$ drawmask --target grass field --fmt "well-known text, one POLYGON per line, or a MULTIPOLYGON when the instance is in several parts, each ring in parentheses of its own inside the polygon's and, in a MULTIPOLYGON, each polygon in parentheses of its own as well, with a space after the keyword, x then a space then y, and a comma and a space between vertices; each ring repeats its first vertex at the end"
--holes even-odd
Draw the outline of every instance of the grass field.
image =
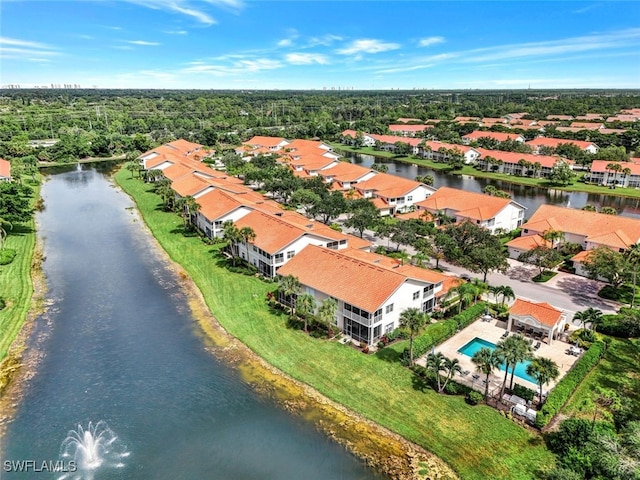
POLYGON ((600 363, 594 368, 578 387, 561 412, 570 416, 592 418, 595 406, 594 400, 598 394, 598 388, 613 390, 631 399, 635 412, 640 411, 640 339, 620 339, 612 337, 612 341, 600 363))
POLYGON ((210 309, 225 329, 270 363, 293 377, 313 387, 331 399, 394 431, 434 453, 446 461, 465 479, 526 479, 535 477, 534 473, 553 463, 553 456, 544 446, 542 439, 501 416, 498 412, 485 406, 469 407, 462 397, 446 397, 421 387, 408 370, 396 363, 365 355, 354 349, 337 343, 314 339, 296 330, 287 329, 285 315, 270 310, 265 301, 265 294, 277 286, 273 283, 266 283, 256 278, 231 273, 217 264, 217 248, 205 245, 198 238, 179 235, 181 220, 178 216, 160 211, 160 198, 151 192, 149 187, 122 170, 116 176, 117 183, 136 200, 143 217, 162 246, 177 263, 181 264, 200 288, 210 309))
POLYGON ((13 261, 9 264, 0 266, 0 294, 6 302, 6 307, 0 311, 0 362, 5 358, 10 346, 24 324, 30 307, 33 290, 31 275, 31 269, 36 240, 35 224, 33 220, 24 224, 15 224, 12 229, 7 229, 9 234, 4 247, 17 251, 13 261))
MULTIPOLYGON (((599 194, 633 198, 640 198, 640 190, 633 188, 624 188, 620 187, 613 189, 605 186, 589 184, 577 181, 584 176, 584 172, 578 172, 575 180, 569 185, 559 185, 553 184, 543 178, 533 178, 483 171, 467 165, 450 173, 455 174, 466 175, 510 183, 548 189, 599 194)), ((446 172, 451 169, 447 164, 435 162, 427 159, 422 159, 412 156, 399 156, 389 152, 376 150, 371 147, 353 148, 335 142, 330 144, 337 150, 348 152, 372 155, 384 159, 414 164, 438 171, 446 172)))

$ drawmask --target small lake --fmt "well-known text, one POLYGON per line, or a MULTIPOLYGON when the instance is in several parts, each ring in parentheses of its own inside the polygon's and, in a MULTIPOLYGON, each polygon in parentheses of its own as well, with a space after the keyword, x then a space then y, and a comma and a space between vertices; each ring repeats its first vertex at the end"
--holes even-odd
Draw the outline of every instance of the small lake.
POLYGON ((132 210, 133 204, 127 196, 115 188, 107 175, 90 166, 82 166, 49 176, 41 191, 47 209, 38 215, 39 232, 44 241, 49 310, 38 321, 29 347, 42 349, 45 354, 34 377, 29 380, 21 403, 1 442, 3 471, 0 478, 170 480, 248 480, 253 479, 358 480, 383 478, 301 418, 283 410, 270 399, 259 395, 241 379, 238 372, 215 358, 207 349, 212 347, 190 313, 179 282, 159 255, 132 210), (42 470, 42 462, 58 462, 58 473, 6 472, 6 462, 31 462, 42 470))
POLYGON ((345 157, 353 163, 369 167, 375 163, 382 163, 388 166, 388 173, 406 178, 413 179, 419 175, 430 175, 434 177, 434 188, 445 186, 472 192, 483 192, 487 185, 492 185, 511 194, 514 201, 526 207, 525 217, 528 218, 537 210, 540 205, 548 204, 579 209, 588 204, 593 204, 599 209, 604 206, 614 207, 620 215, 640 218, 640 199, 625 198, 607 195, 546 189, 514 184, 466 175, 449 174, 423 167, 406 163, 378 158, 365 154, 345 154, 345 157))

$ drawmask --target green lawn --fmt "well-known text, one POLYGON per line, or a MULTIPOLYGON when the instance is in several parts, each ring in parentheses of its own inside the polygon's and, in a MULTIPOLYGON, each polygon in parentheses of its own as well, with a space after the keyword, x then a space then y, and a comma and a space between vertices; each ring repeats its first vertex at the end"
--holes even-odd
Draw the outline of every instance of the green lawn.
POLYGON ((592 418, 594 410, 594 400, 597 395, 597 388, 610 389, 630 398, 633 403, 633 410, 637 412, 640 408, 640 339, 620 339, 612 337, 612 341, 604 356, 597 366, 591 371, 578 387, 561 412, 572 417, 573 416, 592 418))
POLYGON ((0 362, 5 358, 11 344, 15 339, 23 325, 30 307, 33 290, 31 275, 31 267, 35 246, 36 234, 33 220, 25 224, 15 224, 12 229, 8 229, 9 234, 5 244, 5 248, 16 250, 16 255, 12 262, 6 265, 0 265, 0 294, 6 302, 6 307, 0 311, 0 362))
MULTIPOLYGON (((640 190, 633 188, 624 188, 620 187, 612 189, 606 186, 589 184, 577 181, 585 176, 583 172, 578 172, 575 180, 569 185, 556 185, 543 178, 533 178, 483 171, 469 165, 465 166, 450 173, 454 174, 467 175, 481 178, 485 178, 515 184, 550 189, 591 193, 633 198, 640 198, 640 190)), ((366 154, 385 159, 414 164, 435 170, 446 171, 451 169, 447 164, 435 162, 427 159, 422 159, 412 156, 401 156, 388 152, 376 150, 372 147, 353 148, 335 142, 330 144, 338 151, 366 154)))
POLYGON ((265 294, 277 286, 252 277, 234 274, 216 265, 217 249, 203 244, 197 237, 186 238, 176 232, 182 223, 180 217, 160 211, 160 198, 150 192, 150 187, 133 178, 123 169, 115 177, 125 191, 134 197, 145 220, 161 244, 173 259, 183 267, 199 286, 211 311, 226 330, 271 364, 295 378, 313 387, 333 400, 396 432, 436 454, 448 463, 465 479, 534 479, 534 473, 553 463, 553 455, 546 450, 541 438, 520 427, 486 406, 470 407, 459 397, 441 396, 430 390, 421 391, 410 372, 397 363, 384 360, 336 343, 313 339, 299 331, 286 328, 286 316, 270 311, 265 301, 265 294))

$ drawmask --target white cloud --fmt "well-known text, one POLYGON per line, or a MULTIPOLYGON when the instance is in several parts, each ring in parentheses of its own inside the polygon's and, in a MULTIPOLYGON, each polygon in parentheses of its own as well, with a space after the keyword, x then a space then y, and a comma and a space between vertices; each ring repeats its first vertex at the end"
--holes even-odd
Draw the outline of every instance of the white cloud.
POLYGON ((396 43, 388 43, 373 39, 361 39, 353 42, 348 47, 337 50, 337 53, 344 55, 349 55, 365 53, 378 53, 391 50, 399 49, 400 45, 396 43))
POLYGON ((234 11, 239 11, 244 5, 243 0, 148 0, 126 0, 126 1, 148 8, 178 13, 192 18, 203 24, 209 26, 217 23, 216 19, 211 16, 206 10, 201 7, 208 6, 234 11))
POLYGON ((21 47, 25 47, 39 49, 51 50, 53 48, 45 44, 37 42, 16 39, 12 38, 4 37, 0 37, 0 45, 11 45, 21 47))
POLYGON ((61 55, 61 53, 50 46, 43 43, 6 37, 0 37, 0 56, 4 59, 17 59, 31 61, 44 61, 44 59, 61 55))
POLYGON ((438 36, 434 36, 425 38, 419 40, 418 45, 421 47, 425 47, 445 42, 445 41, 444 37, 438 36))
POLYGON ((270 59, 260 58, 258 59, 242 59, 234 61, 229 64, 208 64, 200 61, 188 62, 190 66, 179 71, 182 74, 186 73, 205 74, 217 76, 223 76, 238 75, 250 73, 254 73, 265 70, 273 70, 281 68, 284 66, 280 61, 270 59))
POLYGON ((471 50, 466 52, 469 56, 467 62, 480 62, 539 56, 550 56, 571 53, 634 46, 640 44, 640 28, 634 28, 603 34, 596 34, 580 37, 576 37, 558 40, 526 43, 509 45, 471 50))
POLYGON ((280 40, 277 44, 277 46, 282 47, 290 46, 293 44, 293 40, 290 38, 280 40))
POLYGON ((164 31, 164 33, 172 35, 187 35, 189 31, 180 29, 178 30, 164 31))
POLYGON ((307 65, 316 63, 319 64, 328 64, 329 62, 326 56, 321 54, 305 53, 291 53, 285 56, 285 58, 288 63, 296 65, 307 65))
POLYGON ((343 38, 337 35, 327 34, 319 37, 312 37, 309 41, 309 46, 329 46, 335 42, 343 40, 343 38))
POLYGON ((142 46, 157 46, 161 45, 160 43, 141 40, 134 40, 130 41, 125 41, 125 43, 142 46))

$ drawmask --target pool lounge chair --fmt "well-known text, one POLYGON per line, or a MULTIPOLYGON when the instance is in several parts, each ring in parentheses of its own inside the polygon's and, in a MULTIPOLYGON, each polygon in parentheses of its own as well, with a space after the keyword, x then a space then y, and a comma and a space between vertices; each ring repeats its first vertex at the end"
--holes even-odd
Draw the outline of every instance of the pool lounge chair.
POLYGON ((541 342, 539 341, 535 344, 534 349, 534 350, 538 350, 540 348, 541 344, 541 342))

